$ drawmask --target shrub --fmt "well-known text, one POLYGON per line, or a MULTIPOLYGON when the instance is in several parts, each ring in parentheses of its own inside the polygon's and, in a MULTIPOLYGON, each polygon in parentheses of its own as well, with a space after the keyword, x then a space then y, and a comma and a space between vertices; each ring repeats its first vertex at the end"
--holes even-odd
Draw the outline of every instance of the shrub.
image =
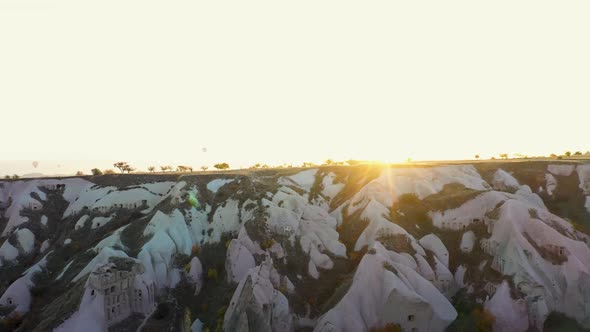
POLYGON ((156 311, 154 314, 154 318, 157 320, 161 320, 168 316, 170 309, 169 305, 166 303, 161 303, 159 304, 158 305, 156 311))
POLYGON ((152 173, 155 172, 155 166, 149 166, 148 169, 148 171, 152 173))
POLYGON ((81 171, 77 171, 76 176, 84 176, 84 173, 81 171))
POLYGON ((191 312, 189 308, 187 307, 185 307, 184 316, 184 331, 190 331, 191 329, 192 321, 191 316, 191 312))
POLYGON ((200 252, 201 249, 200 246, 196 245, 193 245, 191 250, 192 256, 197 256, 200 252))
POLYGON ((15 312, 2 321, 2 325, 0 325, 4 328, 1 330, 10 331, 14 331, 19 326, 22 321, 22 315, 16 312, 15 312))
POLYGON ((489 332, 493 331, 493 327, 495 320, 494 315, 487 311, 480 308, 476 308, 472 311, 472 315, 475 321, 476 329, 477 332, 489 332))
POLYGON ((209 268, 207 274, 208 278, 214 280, 216 280, 218 277, 218 273, 217 269, 213 268, 209 268))
POLYGON ((265 250, 266 250, 272 247, 275 243, 274 239, 271 238, 264 241, 262 241, 261 246, 262 249, 265 250))
POLYGON ((206 171, 208 168, 208 166, 202 166, 199 168, 203 171, 206 171))
POLYGON ((384 326, 379 328, 377 328, 375 327, 370 329, 370 332, 401 332, 402 330, 400 326, 400 325, 393 323, 389 323, 384 326))
POLYGON ((570 157, 571 156, 571 152, 569 151, 567 151, 563 154, 567 157, 570 157))
POLYGON ((97 168, 93 168, 91 171, 92 175, 96 176, 103 175, 103 172, 99 169, 97 168))
POLYGON ((102 173, 107 174, 115 174, 115 171, 111 169, 107 169, 102 173))

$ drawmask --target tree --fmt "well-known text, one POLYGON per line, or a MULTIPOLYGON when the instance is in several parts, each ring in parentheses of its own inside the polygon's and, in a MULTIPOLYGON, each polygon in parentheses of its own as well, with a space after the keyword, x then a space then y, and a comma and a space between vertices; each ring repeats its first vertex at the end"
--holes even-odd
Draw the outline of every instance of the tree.
POLYGON ((115 174, 115 171, 111 169, 107 169, 102 173, 107 174, 115 174))
POLYGON ((172 166, 168 165, 164 165, 166 166, 160 166, 160 168, 162 171, 163 172, 169 171, 172 170, 172 166))
POLYGON ((123 174, 126 171, 129 166, 127 162, 124 162, 120 161, 122 162, 117 162, 112 165, 116 168, 118 168, 123 174))
POLYGON ((130 166, 131 165, 127 165, 123 168, 123 172, 124 171, 128 173, 132 172, 136 170, 137 169, 130 166))
POLYGON ((261 167, 262 165, 259 163, 257 163, 250 168, 252 168, 257 169, 261 167))
POLYGON ((154 173, 155 171, 155 166, 149 166, 148 169, 149 172, 154 173))
POLYGON ((208 167, 209 166, 201 166, 200 169, 205 172, 206 170, 207 172, 208 167))
POLYGON ((21 177, 19 175, 15 174, 12 176, 12 179, 18 179, 21 177))
POLYGON ((10 175, 6 175, 5 178, 6 179, 11 179, 11 176, 10 175))
POLYGON ((349 159, 351 160, 347 160, 346 163, 351 166, 354 166, 360 164, 361 162, 357 160, 355 160, 349 159))
POLYGON ((308 167, 312 167, 317 166, 314 163, 310 162, 303 162, 302 167, 306 168, 308 167))
POLYGON ((476 154, 475 157, 475 159, 479 159, 480 157, 480 155, 476 154))
POLYGON ((582 154, 582 152, 580 151, 576 151, 574 154, 574 156, 581 156, 582 154))
POLYGON ((91 171, 92 175, 96 176, 103 175, 103 172, 99 169, 97 168, 93 168, 91 171))
POLYGON ((179 165, 178 167, 177 165, 176 171, 179 172, 192 172, 193 170, 194 169, 190 166, 185 166, 179 165))
POLYGON ((230 168, 230 167, 228 163, 218 163, 214 165, 215 168, 219 170, 225 170, 230 168))
POLYGON ((556 154, 552 153, 550 155, 551 158, 555 158, 558 156, 556 154))
POLYGON ((571 152, 569 151, 567 151, 563 154, 567 157, 570 157, 571 156, 571 152))
POLYGON ((324 164, 325 165, 330 166, 334 164, 334 161, 331 159, 329 159, 325 161, 324 164))
POLYGON ((506 153, 501 153, 503 154, 499 154, 500 158, 504 159, 508 159, 508 154, 506 153))
POLYGON ((81 171, 77 171, 76 176, 84 176, 84 173, 81 171))

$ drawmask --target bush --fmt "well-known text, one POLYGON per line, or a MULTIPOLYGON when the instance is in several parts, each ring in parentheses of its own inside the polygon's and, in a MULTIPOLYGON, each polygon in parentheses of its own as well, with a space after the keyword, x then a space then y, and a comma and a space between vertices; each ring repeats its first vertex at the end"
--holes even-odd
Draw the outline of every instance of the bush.
POLYGON ((208 278, 214 280, 216 280, 218 277, 218 273, 217 269, 213 268, 209 268, 207 274, 208 278))
POLYGON ((489 332, 493 331, 493 327, 495 320, 494 315, 487 311, 480 308, 476 308, 472 311, 472 315, 475 321, 476 329, 477 332, 489 332))
POLYGON ((97 168, 93 168, 91 171, 92 175, 96 176, 103 175, 103 172, 99 169, 97 168))
POLYGON ((375 327, 370 329, 370 332, 401 332, 402 330, 400 326, 400 325, 393 323, 389 323, 384 326, 379 328, 375 328, 375 327))
POLYGON ((1 321, 2 330, 5 331, 14 331, 19 326, 22 321, 22 315, 16 312, 15 312, 8 317, 1 321))
POLYGON ((161 303, 159 304, 158 305, 156 311, 154 314, 154 318, 157 320, 161 320, 168 316, 170 309, 169 305, 166 303, 161 303))
POLYGON ((201 249, 200 246, 196 245, 193 245, 192 248, 191 252, 192 256, 197 256, 200 252, 201 249))
POLYGON ((261 246, 262 249, 265 250, 266 250, 272 247, 275 243, 274 239, 271 238, 264 241, 262 241, 261 246))

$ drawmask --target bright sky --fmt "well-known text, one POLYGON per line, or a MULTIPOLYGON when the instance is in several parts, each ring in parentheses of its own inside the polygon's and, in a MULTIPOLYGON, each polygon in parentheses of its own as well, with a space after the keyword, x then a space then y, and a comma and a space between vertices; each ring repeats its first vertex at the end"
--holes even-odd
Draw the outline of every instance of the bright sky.
POLYGON ((590 150, 590 19, 589 1, 210 1, 56 1, 0 0, 0 159, 5 161, 26 160, 125 160, 146 163, 203 165, 225 160, 233 166, 247 166, 257 162, 272 163, 354 159, 406 160, 471 158, 475 153, 485 156, 501 153, 546 154, 568 150, 590 150))

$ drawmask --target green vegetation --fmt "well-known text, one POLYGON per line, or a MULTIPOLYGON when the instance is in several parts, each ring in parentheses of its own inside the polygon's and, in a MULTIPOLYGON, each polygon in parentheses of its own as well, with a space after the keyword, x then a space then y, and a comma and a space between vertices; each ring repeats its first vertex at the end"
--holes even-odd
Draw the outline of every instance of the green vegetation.
POLYGON ((399 225, 411 234, 418 237, 421 237, 432 232, 433 229, 431 217, 427 214, 430 209, 428 205, 425 201, 421 200, 414 194, 404 194, 399 197, 397 202, 391 207, 389 217, 391 221, 399 225))
POLYGON ((401 332, 402 330, 400 325, 393 323, 388 323, 382 327, 376 328, 378 327, 374 327, 370 329, 370 332, 401 332))
POLYGON ((543 331, 548 332, 590 332, 590 329, 584 329, 575 319, 568 317, 561 313, 557 312, 551 312, 545 321, 543 327, 543 331))
POLYGON ((485 310, 481 304, 476 303, 470 298, 465 289, 461 289, 453 298, 453 304, 458 313, 458 317, 445 331, 450 332, 475 331, 480 332, 492 332, 495 318, 492 314, 485 310))
POLYGON ((229 164, 224 162, 225 163, 218 163, 214 165, 215 168, 219 170, 225 170, 230 168, 229 164))
POLYGON ((217 269, 213 268, 209 268, 207 272, 207 276, 209 279, 216 280, 218 277, 218 273, 217 269))

